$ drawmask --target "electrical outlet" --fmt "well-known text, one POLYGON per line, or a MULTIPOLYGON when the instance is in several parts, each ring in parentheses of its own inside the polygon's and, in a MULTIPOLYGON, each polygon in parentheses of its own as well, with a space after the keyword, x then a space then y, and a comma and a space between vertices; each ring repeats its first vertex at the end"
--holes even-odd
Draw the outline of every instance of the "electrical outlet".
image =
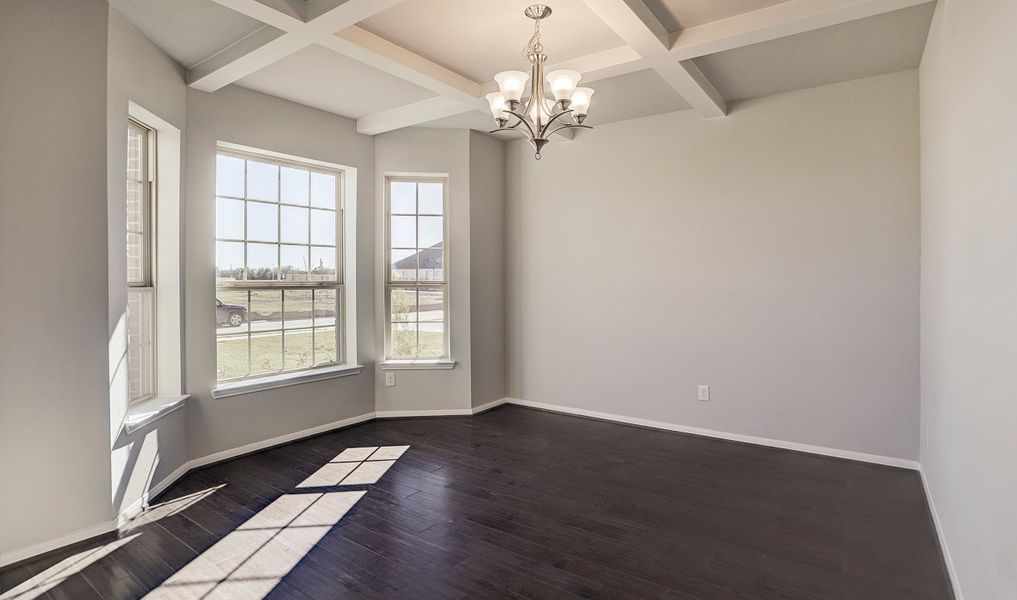
POLYGON ((395 372, 389 371, 385 373, 385 387, 392 387, 396 386, 396 376, 395 372))
POLYGON ((698 385, 698 400, 704 402, 710 402, 710 391, 708 385, 698 385))

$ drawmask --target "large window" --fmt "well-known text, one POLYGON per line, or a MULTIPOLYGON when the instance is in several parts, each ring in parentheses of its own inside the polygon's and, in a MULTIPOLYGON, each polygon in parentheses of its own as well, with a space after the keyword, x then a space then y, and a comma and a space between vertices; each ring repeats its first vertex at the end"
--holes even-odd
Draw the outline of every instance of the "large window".
POLYGON ((342 363, 343 281, 341 254, 343 209, 342 172, 299 162, 220 149, 217 159, 216 190, 216 264, 217 376, 219 381, 245 379, 342 363))
POLYGON ((386 358, 392 360, 440 360, 449 359, 446 200, 447 181, 443 178, 416 178, 390 177, 386 180, 386 337, 386 358))
POLYGON ((127 234, 127 275, 128 291, 127 306, 128 376, 130 401, 136 401, 153 396, 155 392, 155 325, 154 249, 153 236, 155 211, 154 198, 155 162, 154 158, 155 132, 141 123, 131 120, 128 125, 127 138, 127 234))

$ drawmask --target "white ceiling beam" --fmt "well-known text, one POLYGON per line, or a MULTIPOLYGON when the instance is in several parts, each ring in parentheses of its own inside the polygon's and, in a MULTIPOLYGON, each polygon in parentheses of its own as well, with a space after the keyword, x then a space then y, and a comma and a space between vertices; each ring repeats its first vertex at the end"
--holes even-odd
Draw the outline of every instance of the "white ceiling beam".
POLYGON ((670 55, 671 35, 641 0, 584 0, 585 4, 638 54, 696 110, 706 117, 717 117, 726 115, 726 103, 719 93, 691 61, 679 61, 670 55))
POLYGON ((630 73, 648 68, 646 61, 630 46, 624 45, 615 48, 555 63, 546 67, 545 71, 550 72, 557 69, 571 69, 582 73, 581 85, 611 77, 630 73))
POLYGON ((362 134, 374 135, 466 112, 473 110, 465 107, 460 103, 456 102, 442 96, 438 96, 393 109, 363 117, 357 120, 357 131, 362 134))
POLYGON ((768 41, 926 3, 935 0, 789 0, 783 3, 683 30, 672 36, 671 55, 673 59, 685 61, 698 57, 768 41))
POLYGON ((315 0, 309 4, 293 0, 212 0, 217 3, 263 23, 274 29, 262 28, 192 68, 188 74, 188 83, 192 87, 210 92, 215 91, 317 42, 333 38, 335 32, 349 27, 400 2, 402 0, 315 0))
POLYGON ((486 103, 481 97, 482 88, 479 84, 440 65, 359 27, 353 26, 318 40, 318 43, 335 51, 464 105, 465 110, 486 110, 486 103))

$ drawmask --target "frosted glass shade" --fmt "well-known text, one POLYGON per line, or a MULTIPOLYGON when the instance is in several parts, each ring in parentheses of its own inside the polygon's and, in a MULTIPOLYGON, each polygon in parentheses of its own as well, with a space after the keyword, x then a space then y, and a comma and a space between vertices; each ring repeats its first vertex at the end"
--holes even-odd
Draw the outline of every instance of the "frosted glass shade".
POLYGON ((595 92, 596 91, 590 88, 581 87, 575 88, 571 98, 571 104, 569 108, 573 110, 573 115, 587 115, 592 97, 595 92))
POLYGON ((507 107, 504 95, 500 92, 492 92, 485 96, 489 104, 490 109, 494 118, 497 119, 507 119, 509 115, 505 112, 507 107))
POLYGON ((530 78, 527 73, 520 71, 504 71, 495 75, 495 79, 506 102, 515 101, 519 101, 522 97, 526 82, 530 78))
POLYGON ((550 72, 546 77, 555 101, 570 99, 581 77, 580 73, 576 71, 563 69, 550 72))

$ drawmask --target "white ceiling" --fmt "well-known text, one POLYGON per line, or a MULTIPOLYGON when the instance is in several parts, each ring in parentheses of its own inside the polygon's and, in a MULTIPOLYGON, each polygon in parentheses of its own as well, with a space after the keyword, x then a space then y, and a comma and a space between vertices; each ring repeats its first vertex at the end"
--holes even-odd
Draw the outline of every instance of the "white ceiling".
POLYGON ((783 0, 645 0, 646 5, 668 31, 675 32, 685 28, 719 20, 781 3, 783 0))
POLYGON ((237 85, 352 118, 358 118, 428 98, 435 95, 417 86, 317 45, 311 45, 238 81, 237 85))
POLYGON ((698 58, 694 61, 727 101, 740 100, 914 68, 919 65, 935 4, 928 3, 860 20, 698 58))
MULTIPOLYGON (((443 65, 478 82, 491 81, 496 73, 505 70, 529 70, 529 64, 524 57, 523 50, 533 32, 533 21, 523 16, 524 8, 533 3, 529 0, 413 0, 403 2, 362 22, 359 26, 443 65)), ((623 45, 622 41, 579 0, 550 0, 553 14, 541 23, 542 37, 550 64, 623 45)))
MULTIPOLYGON (((110 4, 185 68, 219 69, 203 89, 214 90, 229 82, 351 118, 365 119, 365 131, 372 133, 409 125, 487 130, 495 125, 478 100, 497 71, 528 68, 521 52, 532 32, 532 22, 521 13, 532 0, 310 0, 306 5, 287 0, 109 0, 110 4), (289 6, 291 15, 305 11, 320 14, 335 6, 353 17, 332 17, 342 36, 307 28, 299 18, 266 18, 294 43, 275 44, 280 50, 250 67, 232 61, 233 55, 265 38, 265 7, 289 6), (228 48, 213 61, 203 61, 228 48)), ((696 43, 741 27, 749 34, 707 48, 734 48, 692 59, 709 82, 727 102, 918 67, 935 2, 883 13, 913 0, 794 0, 774 9, 782 0, 641 0, 663 30, 679 33, 679 46, 696 32, 696 43), (772 40, 744 46, 750 39, 772 40), (752 11, 762 11, 747 18, 739 17, 752 11), (856 20, 862 14, 877 15, 856 20)), ((600 75, 590 84, 596 91, 588 122, 592 125, 690 108, 690 104, 676 90, 675 68, 656 34, 649 35, 629 12, 640 0, 548 0, 554 12, 541 26, 548 62, 584 65, 581 71, 600 75)), ((703 95, 691 103, 701 107, 703 95)))
POLYGON ((262 23, 208 0, 109 0, 109 4, 131 22, 147 37, 183 66, 189 68, 264 26, 262 23))

